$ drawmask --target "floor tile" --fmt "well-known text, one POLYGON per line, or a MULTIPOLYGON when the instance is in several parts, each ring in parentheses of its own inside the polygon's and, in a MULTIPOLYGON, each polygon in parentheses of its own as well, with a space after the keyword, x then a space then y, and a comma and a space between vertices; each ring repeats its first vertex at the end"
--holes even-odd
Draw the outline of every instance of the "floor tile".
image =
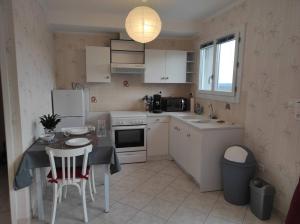
POLYGON ((209 216, 205 222, 205 224, 235 224, 235 223, 227 221, 223 219, 217 217, 211 216, 209 216))
POLYGON ((177 205, 182 203, 188 195, 188 193, 184 191, 176 189, 172 187, 168 187, 158 195, 157 198, 168 201, 172 203, 178 204, 177 205))
POLYGON ((134 189, 138 186, 144 183, 145 180, 143 181, 139 179, 132 176, 127 175, 127 176, 123 178, 118 182, 114 185, 117 185, 121 187, 125 187, 124 188, 133 190, 134 189))
POLYGON ((165 219, 169 219, 178 207, 176 204, 163 200, 156 198, 150 202, 143 210, 145 212, 156 216, 165 219))
POLYGON ((133 177, 142 182, 146 181, 147 180, 156 174, 154 171, 152 171, 144 169, 140 169, 138 170, 137 170, 133 173, 128 175, 132 177, 133 177))
POLYGON ((160 193, 163 190, 170 184, 174 181, 175 178, 167 175, 161 174, 159 174, 151 178, 146 182, 142 185, 140 185, 137 189, 137 191, 145 193, 152 195, 156 195, 160 193))
POLYGON ((142 212, 140 212, 136 214, 127 224, 162 224, 166 223, 166 220, 159 218, 153 215, 142 212))
POLYGON ((199 196, 194 194, 190 194, 185 200, 182 205, 182 206, 190 208, 197 209, 207 214, 211 211, 217 199, 213 199, 213 197, 208 197, 204 194, 203 196, 199 196))
POLYGON ((211 215, 215 216, 228 221, 238 223, 242 223, 246 214, 247 206, 239 206, 233 205, 225 201, 226 200, 222 197, 219 197, 218 201, 216 202, 214 207, 211 213, 211 215))
POLYGON ((109 212, 110 213, 105 213, 97 217, 89 223, 94 224, 121 224, 126 223, 135 216, 138 212, 138 210, 127 205, 122 204, 118 203, 115 203, 111 208, 109 212))
POLYGON ((159 173, 172 176, 174 177, 183 176, 185 175, 183 171, 178 167, 174 164, 170 164, 166 166, 159 172, 159 173))
MULTIPOLYGON (((127 194, 133 190, 130 188, 128 188, 124 186, 121 186, 116 184, 110 187, 110 196, 111 200, 118 201, 125 197, 127 194)), ((104 191, 100 191, 102 192, 99 192, 102 197, 104 197, 104 191)))
POLYGON ((150 161, 144 164, 145 165, 141 168, 145 169, 150 170, 157 173, 158 172, 160 172, 166 165, 167 167, 167 163, 163 162, 166 160, 161 160, 163 161, 150 161))
POLYGON ((183 207, 178 208, 174 214, 173 214, 169 220, 169 223, 172 224, 204 224, 207 215, 203 213, 196 209, 187 208, 183 207))
POLYGON ((282 224, 283 222, 279 216, 278 215, 273 213, 270 219, 268 220, 263 220, 265 221, 260 220, 253 214, 249 208, 248 207, 246 214, 243 224, 282 224))
POLYGON ((172 187, 177 189, 185 191, 189 193, 193 191, 194 189, 198 187, 196 184, 191 178, 187 177, 180 176, 179 178, 178 176, 172 184, 172 187))
POLYGON ((153 198, 153 196, 141 192, 135 191, 134 191, 130 193, 120 201, 120 202, 131 206, 137 209, 141 209, 145 207, 153 198))

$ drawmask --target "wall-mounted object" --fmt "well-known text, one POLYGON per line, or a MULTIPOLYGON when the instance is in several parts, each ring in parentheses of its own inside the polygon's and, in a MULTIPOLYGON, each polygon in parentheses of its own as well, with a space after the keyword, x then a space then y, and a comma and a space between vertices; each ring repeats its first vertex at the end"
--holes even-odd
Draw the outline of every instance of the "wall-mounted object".
POLYGON ((300 100, 296 100, 295 105, 295 118, 296 120, 300 120, 300 100))
POLYGON ((129 87, 129 83, 128 80, 124 80, 123 83, 124 88, 125 87, 129 87))
POLYGON ((86 81, 89 83, 107 83, 111 82, 110 67, 110 49, 109 47, 105 47, 87 46, 86 49, 86 81))
POLYGON ((97 99, 96 96, 92 96, 91 99, 91 103, 97 103, 97 99))
POLYGON ((157 12, 153 9, 149 7, 145 6, 140 6, 131 10, 128 15, 125 22, 125 26, 127 34, 134 40, 141 43, 146 43, 151 41, 155 39, 160 34, 161 28, 161 20, 157 12))

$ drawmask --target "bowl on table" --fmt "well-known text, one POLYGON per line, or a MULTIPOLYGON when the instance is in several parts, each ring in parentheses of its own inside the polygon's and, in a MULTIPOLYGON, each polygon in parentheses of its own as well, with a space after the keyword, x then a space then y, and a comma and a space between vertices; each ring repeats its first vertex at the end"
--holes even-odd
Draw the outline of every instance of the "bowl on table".
POLYGON ((40 136, 40 140, 41 139, 44 141, 49 142, 53 140, 55 136, 55 134, 51 133, 47 133, 49 134, 43 134, 40 136))

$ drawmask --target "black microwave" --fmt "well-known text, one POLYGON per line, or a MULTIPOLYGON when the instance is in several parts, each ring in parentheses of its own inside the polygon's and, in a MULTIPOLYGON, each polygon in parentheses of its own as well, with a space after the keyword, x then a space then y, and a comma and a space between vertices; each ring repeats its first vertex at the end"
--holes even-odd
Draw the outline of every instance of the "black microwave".
POLYGON ((162 111, 170 112, 174 112, 187 111, 188 109, 188 101, 186 98, 180 97, 162 97, 161 100, 161 107, 162 111))

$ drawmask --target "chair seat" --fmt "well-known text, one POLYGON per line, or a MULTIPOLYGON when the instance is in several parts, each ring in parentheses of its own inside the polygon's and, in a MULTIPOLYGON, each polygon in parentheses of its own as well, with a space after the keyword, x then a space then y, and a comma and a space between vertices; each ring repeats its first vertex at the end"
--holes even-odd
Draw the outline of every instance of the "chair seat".
MULTIPOLYGON (((48 176, 47 174, 48 182, 53 183, 53 182, 56 183, 58 182, 55 180, 59 180, 63 179, 63 172, 62 168, 58 168, 56 169, 57 175, 57 179, 53 179, 52 172, 53 171, 49 171, 48 176)), ((90 168, 88 165, 86 172, 86 176, 82 175, 82 167, 77 167, 75 171, 75 178, 78 179, 88 179, 89 175, 89 172, 90 168)), ((68 175, 67 169, 65 169, 65 178, 67 179, 69 178, 68 175)), ((73 175, 72 170, 71 168, 70 178, 73 178, 73 175)))

